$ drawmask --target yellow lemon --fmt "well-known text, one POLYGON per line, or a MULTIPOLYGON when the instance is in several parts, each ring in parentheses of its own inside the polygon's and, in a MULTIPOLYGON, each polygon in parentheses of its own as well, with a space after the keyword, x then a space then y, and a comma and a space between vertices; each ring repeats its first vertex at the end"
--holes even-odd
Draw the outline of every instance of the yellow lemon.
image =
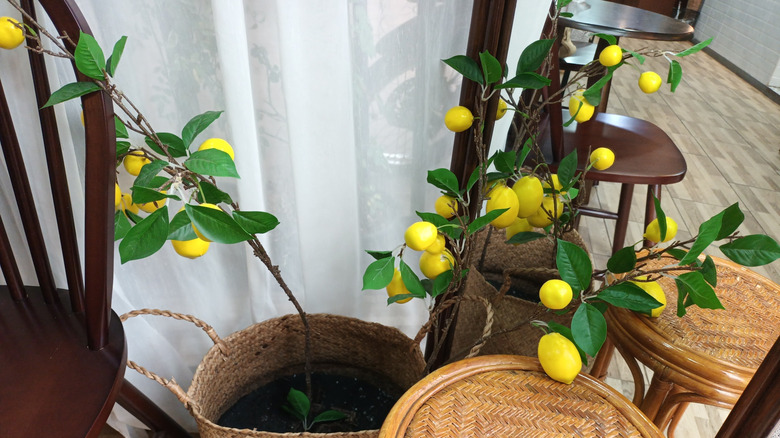
POLYGON ((648 240, 656 243, 669 241, 675 238, 678 228, 677 223, 671 218, 667 216, 666 219, 666 232, 665 239, 661 240, 660 226, 657 218, 655 219, 647 226, 643 237, 648 240))
POLYGON ((438 234, 436 239, 434 243, 424 250, 426 252, 436 254, 440 253, 445 250, 446 242, 445 238, 443 234, 438 234))
POLYGON ((145 165, 151 162, 149 159, 144 156, 142 152, 138 151, 134 151, 127 154, 124 158, 123 163, 125 168, 129 174, 136 176, 140 173, 141 168, 145 165))
POLYGON ((599 61, 603 66, 608 67, 614 66, 618 64, 622 61, 623 54, 622 50, 619 45, 610 45, 602 50, 599 56, 599 61))
POLYGON ((428 278, 432 280, 439 276, 440 274, 449 270, 454 266, 454 258, 448 249, 444 249, 442 252, 434 254, 426 251, 421 256, 419 264, 421 272, 428 278))
POLYGON ((132 202, 132 196, 124 192, 121 196, 120 207, 122 211, 129 211, 134 214, 138 214, 139 210, 138 205, 132 202))
MULTIPOLYGON (((559 192, 561 191, 563 187, 559 180, 559 178, 557 174, 551 174, 550 177, 553 183, 553 187, 555 191, 559 192)), ((551 187, 549 182, 546 178, 543 183, 543 189, 550 189, 551 187)))
POLYGON ((507 103, 502 99, 499 99, 496 115, 496 120, 499 120, 506 114, 508 107, 507 103))
MULTIPOLYGON (((198 237, 203 240, 207 242, 211 242, 213 241, 207 238, 202 234, 200 232, 195 226, 193 222, 193 230, 198 237)), ((201 203, 203 204, 199 204, 199 206, 205 207, 221 211, 221 209, 217 206, 213 204, 209 203, 201 203)))
MULTIPOLYGON (((146 203, 138 204, 138 208, 148 213, 152 213, 166 204, 167 200, 165 197, 164 199, 156 201, 146 203)), ((165 194, 168 193, 164 190, 162 190, 161 193, 165 194)))
POLYGON ((13 49, 19 46, 25 41, 24 32, 19 28, 15 26, 20 23, 16 20, 6 16, 0 17, 0 48, 7 49, 13 49))
POLYGON ((659 90, 663 82, 661 77, 656 73, 652 71, 648 71, 641 74, 638 81, 638 86, 643 92, 647 94, 651 94, 659 90))
POLYGON ((545 197, 540 208, 539 208, 535 214, 527 218, 528 223, 537 228, 543 228, 549 226, 552 222, 553 216, 558 217, 562 214, 564 206, 560 199, 551 197, 545 197))
POLYGON ((423 251, 435 243, 438 235, 439 234, 436 226, 429 222, 423 221, 419 221, 409 226, 405 232, 404 237, 406 245, 410 248, 417 251, 423 251))
POLYGON ((191 240, 183 241, 172 240, 171 243, 176 253, 183 257, 194 259, 204 255, 209 250, 210 242, 197 238, 196 238, 191 240))
POLYGON ((548 308, 554 310, 559 310, 565 308, 571 302, 573 294, 571 286, 565 281, 558 279, 552 279, 545 282, 541 287, 539 291, 540 301, 548 308))
POLYGON ((488 193, 489 198, 486 205, 486 212, 490 212, 497 209, 508 209, 499 216, 491 221, 492 225, 497 228, 505 228, 511 225, 517 217, 519 206, 519 201, 517 196, 512 189, 503 184, 499 184, 488 193))
POLYGON ((590 162, 592 165, 592 167, 598 170, 605 170, 613 165, 615 160, 615 154, 609 149, 604 147, 600 147, 592 151, 590 158, 590 162))
POLYGON ((226 141, 220 138, 211 138, 206 140, 199 146, 198 150, 200 151, 210 149, 216 149, 222 151, 226 153, 230 156, 231 160, 234 160, 234 151, 230 144, 226 141))
MULTIPOLYGON (((666 306, 666 297, 662 287, 655 281, 632 281, 630 282, 638 286, 654 298, 662 305, 651 310, 651 317, 658 317, 662 313, 666 306)), ((646 280, 648 276, 635 277, 638 280, 646 280)))
POLYGON ((435 209, 436 213, 442 216, 447 219, 454 217, 458 208, 458 203, 456 198, 446 195, 441 195, 435 202, 435 209))
MULTIPOLYGON (((400 271, 394 269, 393 277, 391 281, 386 288, 387 293, 390 298, 397 295, 404 295, 410 293, 404 284, 402 278, 400 271)), ((411 297, 396 301, 396 303, 402 304, 407 302, 411 300, 411 297)))
POLYGON ((122 193, 118 183, 115 183, 115 211, 117 211, 120 207, 120 206, 122 199, 122 193))
POLYGON ((559 333, 554 332, 544 335, 540 340, 538 346, 538 357, 541 365, 546 374, 554 380, 567 384, 571 384, 579 373, 582 367, 582 361, 575 345, 568 339, 559 333))
MULTIPOLYGON (((518 199, 519 205, 517 216, 521 218, 526 218, 534 214, 540 208, 544 194, 543 187, 540 180, 533 176, 529 175, 521 178, 513 185, 512 189, 515 193, 518 199)), ((557 174, 554 179, 557 181, 557 174)))
POLYGON ((466 130, 471 127, 474 119, 473 115, 468 108, 461 106, 456 106, 447 111, 445 115, 445 124, 448 129, 454 132, 461 132, 466 130))
POLYGON ((575 118, 575 122, 582 123, 588 121, 593 115, 595 110, 594 106, 587 102, 586 98, 582 94, 585 90, 579 90, 570 97, 568 106, 570 115, 575 118))
POLYGON ((526 218, 516 218, 512 225, 506 228, 505 227, 506 239, 508 240, 515 235, 521 232, 527 232, 533 230, 533 226, 531 226, 526 218))

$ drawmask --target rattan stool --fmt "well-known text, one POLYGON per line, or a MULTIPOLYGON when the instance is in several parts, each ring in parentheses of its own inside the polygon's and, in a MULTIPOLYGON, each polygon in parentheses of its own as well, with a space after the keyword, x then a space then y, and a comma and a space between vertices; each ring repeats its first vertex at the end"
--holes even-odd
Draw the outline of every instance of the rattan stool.
POLYGON ((580 374, 570 386, 554 381, 545 375, 537 359, 519 356, 499 355, 488 355, 455 362, 432 373, 407 391, 391 410, 380 431, 380 437, 503 437, 662 437, 661 433, 641 411, 615 390, 602 382, 585 374, 580 374))
MULTIPOLYGON (((689 307, 686 315, 681 318, 676 317, 677 290, 673 279, 664 277, 659 281, 666 294, 668 308, 657 318, 652 318, 623 309, 610 307, 606 314, 609 338, 625 359, 633 375, 635 386, 634 402, 662 431, 668 424, 668 436, 672 438, 674 429, 688 403, 700 403, 731 409, 771 347, 780 335, 780 286, 746 268, 726 260, 713 257, 718 271, 716 293, 726 310, 701 309, 695 306, 689 307), (643 378, 637 360, 655 372, 646 395, 643 378)), ((664 258, 650 262, 648 269, 659 268, 673 263, 673 259, 664 258)), ((594 369, 605 369, 603 362, 608 360, 609 354, 597 358, 594 369)))

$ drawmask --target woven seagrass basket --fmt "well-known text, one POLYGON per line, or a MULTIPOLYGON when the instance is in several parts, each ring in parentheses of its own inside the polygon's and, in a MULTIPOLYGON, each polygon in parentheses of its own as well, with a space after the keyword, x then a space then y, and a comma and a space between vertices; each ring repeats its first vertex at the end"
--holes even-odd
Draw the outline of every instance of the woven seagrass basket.
MULTIPOLYGON (((256 430, 228 428, 217 424, 218 419, 243 396, 257 388, 278 378, 303 371, 304 358, 303 354, 304 334, 303 325, 298 315, 288 315, 258 323, 220 339, 209 325, 193 317, 160 310, 143 309, 123 315, 122 319, 148 314, 165 316, 191 322, 205 331, 215 343, 198 366, 189 389, 186 393, 175 381, 161 378, 128 360, 128 367, 136 370, 171 390, 195 418, 201 438, 272 438, 292 436, 317 438, 369 438, 378 436, 378 430, 337 433, 275 433, 256 430)), ((312 367, 314 371, 324 371, 389 382, 404 392, 420 379, 425 364, 417 344, 395 328, 342 316, 323 314, 308 314, 308 318, 312 333, 312 367)))
MULTIPOLYGON (((504 231, 487 228, 475 236, 474 249, 476 256, 465 282, 464 297, 482 297, 487 299, 493 307, 492 335, 479 350, 479 355, 498 354, 511 354, 536 357, 538 340, 545 333, 529 324, 531 320, 553 321, 566 325, 570 324, 573 311, 560 316, 548 311, 538 300, 538 289, 547 280, 560 277, 555 267, 554 248, 555 243, 552 239, 544 238, 518 245, 506 244, 504 231), (510 291, 521 291, 513 296, 510 291)), ((480 341, 486 322, 485 306, 473 300, 465 300, 459 305, 450 359, 462 359, 470 350, 471 346, 480 341)), ((587 251, 584 241, 576 230, 565 234, 564 239, 579 246, 587 251)), ((579 302, 575 298, 568 308, 575 308, 579 302)))

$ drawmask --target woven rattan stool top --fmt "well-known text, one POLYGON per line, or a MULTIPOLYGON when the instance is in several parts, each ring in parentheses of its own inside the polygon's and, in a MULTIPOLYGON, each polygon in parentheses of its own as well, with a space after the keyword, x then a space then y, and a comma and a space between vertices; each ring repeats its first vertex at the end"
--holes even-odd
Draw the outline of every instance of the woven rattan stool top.
MULTIPOLYGON (((677 290, 673 279, 662 277, 659 281, 666 295, 668 308, 657 318, 650 318, 624 309, 610 308, 606 313, 609 337, 627 361, 635 380, 635 403, 663 429, 671 420, 670 437, 676 423, 675 419, 688 402, 703 403, 728 408, 734 405, 769 350, 780 335, 780 286, 748 269, 726 260, 713 257, 718 271, 716 293, 725 309, 702 309, 692 305, 682 319, 676 316, 677 290), (654 371, 653 381, 646 395, 642 376, 637 363, 637 359, 654 371)), ((659 268, 673 263, 673 259, 665 258, 650 261, 649 269, 659 268)))
POLYGON ((535 358, 504 355, 492 355, 463 360, 441 368, 416 384, 394 406, 380 431, 380 437, 549 437, 658 437, 662 436, 656 427, 628 400, 609 386, 585 374, 580 374, 571 385, 560 384, 546 376, 535 358))

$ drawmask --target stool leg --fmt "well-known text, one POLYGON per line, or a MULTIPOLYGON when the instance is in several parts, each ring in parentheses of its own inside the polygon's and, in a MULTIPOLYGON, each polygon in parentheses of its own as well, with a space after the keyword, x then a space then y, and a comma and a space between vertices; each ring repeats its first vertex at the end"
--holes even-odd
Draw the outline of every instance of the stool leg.
POLYGON ((633 195, 634 185, 623 183, 621 187, 614 237, 612 251, 613 254, 623 247, 625 240, 631 205, 631 200, 633 195))
POLYGON ((661 380, 656 372, 651 380, 651 384, 641 404, 640 408, 648 418, 658 425, 656 421, 656 416, 665 399, 674 386, 673 383, 661 380))
POLYGON ((676 408, 672 414, 670 423, 667 430, 667 438, 674 438, 674 432, 682 417, 689 403, 685 402, 679 404, 676 408))
MULTIPOLYGON (((661 196, 661 185, 649 185, 647 189, 647 194, 645 210, 645 214, 644 225, 645 227, 656 218, 655 204, 653 198, 654 195, 660 202, 661 196)), ((648 248, 652 246, 655 243, 644 239, 643 247, 648 248)))
POLYGON ((594 361, 594 364, 590 372, 591 376, 600 380, 604 380, 606 376, 608 368, 615 351, 615 347, 611 340, 607 338, 602 346, 602 347, 594 361))

